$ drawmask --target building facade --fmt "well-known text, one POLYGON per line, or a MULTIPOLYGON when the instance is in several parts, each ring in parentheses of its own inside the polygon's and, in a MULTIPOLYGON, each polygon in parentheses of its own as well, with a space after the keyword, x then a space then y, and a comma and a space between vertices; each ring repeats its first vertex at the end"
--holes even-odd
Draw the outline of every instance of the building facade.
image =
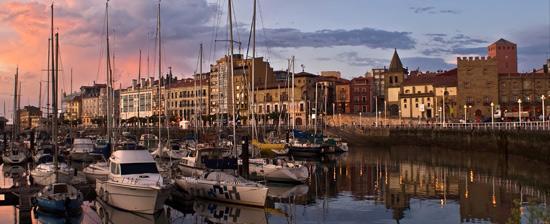
POLYGON ((28 105, 30 106, 25 106, 24 108, 19 110, 18 115, 19 115, 20 129, 21 131, 27 129, 31 129, 35 128, 39 126, 41 121, 42 115, 40 108, 32 106, 28 105))
POLYGON ((76 122, 81 123, 82 115, 82 101, 81 94, 79 91, 78 93, 74 93, 67 95, 64 96, 63 103, 63 112, 64 120, 72 122, 76 122))
POLYGON ((350 81, 345 79, 339 79, 335 81, 335 109, 334 113, 343 114, 350 113, 351 111, 351 96, 350 81))
POLYGON ((401 89, 401 84, 405 79, 408 72, 406 68, 404 68, 402 63, 395 49, 390 65, 388 69, 384 74, 384 78, 385 96, 383 104, 383 107, 380 107, 380 102, 378 102, 378 112, 387 113, 388 116, 399 116, 399 96, 401 89))
POLYGON ((350 107, 351 113, 356 113, 354 114, 372 112, 372 106, 371 102, 373 101, 372 89, 370 88, 373 87, 372 82, 372 78, 359 77, 353 78, 350 82, 350 95, 351 105, 350 107))
MULTIPOLYGON (((201 119, 204 121, 208 121, 209 109, 209 79, 208 73, 204 73, 201 79, 195 79, 191 78, 179 80, 171 85, 167 88, 168 98, 168 112, 176 121, 194 121, 195 119, 201 119), (201 116, 197 118, 195 115, 201 116)), ((198 74, 195 78, 201 78, 198 74)))

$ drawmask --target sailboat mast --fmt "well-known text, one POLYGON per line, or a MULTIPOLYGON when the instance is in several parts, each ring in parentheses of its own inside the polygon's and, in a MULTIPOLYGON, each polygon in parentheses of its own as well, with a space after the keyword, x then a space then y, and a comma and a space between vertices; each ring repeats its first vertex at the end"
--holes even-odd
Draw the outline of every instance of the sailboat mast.
MULTIPOLYGON (((54 145, 55 151, 54 162, 54 166, 57 172, 58 162, 57 158, 58 152, 58 148, 56 142, 57 142, 58 128, 58 119, 57 115, 58 111, 58 75, 59 71, 58 67, 59 55, 59 42, 58 33, 56 33, 55 36, 55 66, 53 70, 55 75, 53 80, 55 80, 52 84, 53 87, 54 85, 53 98, 53 131, 54 145)), ((56 177, 57 179, 57 175, 55 175, 56 177)))
POLYGON ((228 10, 229 24, 230 46, 230 67, 231 91, 232 91, 231 96, 232 111, 233 139, 233 145, 236 155, 236 127, 235 98, 234 77, 234 45, 233 40, 232 7, 232 0, 228 0, 228 10))
POLYGON ((12 124, 13 122, 12 128, 13 126, 11 142, 15 142, 15 139, 17 135, 18 129, 17 125, 17 121, 18 113, 17 108, 18 96, 17 98, 18 90, 18 68, 17 66, 15 75, 14 92, 14 100, 12 118, 12 124))
POLYGON ((158 69, 159 84, 158 87, 158 136, 159 140, 158 147, 159 145, 159 150, 161 150, 161 141, 162 143, 161 134, 161 107, 162 103, 161 98, 162 94, 161 90, 162 78, 161 51, 161 31, 160 10, 160 0, 159 0, 158 7, 157 23, 158 45, 158 64, 159 62, 158 69))
POLYGON ((141 76, 141 48, 139 51, 139 58, 138 75, 138 81, 139 85, 137 95, 138 100, 137 111, 138 124, 138 128, 141 128, 141 126, 140 112, 141 98, 140 91, 142 87, 141 76))
POLYGON ((253 5, 253 11, 252 32, 252 63, 251 70, 252 68, 251 77, 251 88, 252 86, 251 91, 252 92, 251 96, 249 95, 252 99, 251 104, 252 108, 251 113, 251 121, 252 119, 251 127, 252 139, 256 139, 256 128, 255 109, 256 105, 255 100, 255 74, 256 46, 256 7, 257 0, 254 0, 253 5))
MULTIPOLYGON (((203 87, 202 83, 203 73, 203 45, 201 42, 200 46, 199 71, 199 87, 200 85, 199 92, 199 123, 202 129, 202 124, 203 124, 202 120, 203 110, 203 87)), ((199 133, 198 132, 196 133, 197 137, 197 143, 198 141, 198 137, 199 133)))
POLYGON ((50 84, 50 80, 49 73, 51 68, 50 67, 50 54, 51 48, 50 41, 51 43, 51 38, 48 38, 48 44, 47 63, 47 68, 46 75, 47 79, 46 86, 46 115, 47 115, 46 119, 49 119, 50 103, 50 91, 49 93, 50 87, 49 89, 50 84))
POLYGON ((292 129, 295 129, 295 110, 296 106, 294 101, 295 101, 295 81, 294 77, 295 79, 295 56, 292 56, 292 85, 291 83, 292 93, 291 95, 292 99, 291 103, 292 107, 292 118, 291 116, 292 122, 292 129))
MULTIPOLYGON (((54 41, 54 6, 52 2, 51 9, 51 35, 50 39, 51 53, 51 68, 50 66, 51 74, 51 80, 52 94, 51 98, 52 102, 53 105, 54 101, 54 96, 55 84, 54 86, 55 78, 55 69, 54 41)), ((51 130, 52 132, 52 136, 53 138, 53 120, 52 122, 51 130)), ((54 144, 57 140, 52 138, 52 142, 53 140, 54 144)), ((48 111, 49 113, 49 109, 48 107, 48 111)))
POLYGON ((113 102, 111 91, 112 93, 112 77, 110 61, 110 57, 109 34, 109 15, 108 6, 109 0, 107 0, 106 3, 106 64, 107 86, 107 100, 106 109, 107 115, 106 113, 107 121, 107 133, 110 150, 111 152, 112 146, 112 117, 111 109, 112 100, 113 102))

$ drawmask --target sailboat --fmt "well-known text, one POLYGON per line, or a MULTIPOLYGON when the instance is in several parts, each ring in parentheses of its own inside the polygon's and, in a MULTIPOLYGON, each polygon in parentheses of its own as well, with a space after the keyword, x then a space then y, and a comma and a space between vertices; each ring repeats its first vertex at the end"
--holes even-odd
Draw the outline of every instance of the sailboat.
MULTIPOLYGON (((153 214, 163 209, 164 203, 168 196, 172 185, 164 182, 163 178, 160 174, 156 163, 151 154, 146 150, 117 150, 110 155, 109 162, 109 174, 107 180, 103 180, 97 179, 95 190, 99 198, 106 203, 114 207, 124 210, 140 213, 149 214, 153 214)), ((109 54, 108 10, 108 2, 106 3, 107 41, 107 57, 109 54)), ((107 62, 107 75, 110 76, 110 63, 108 57, 107 62)), ((160 2, 158 8, 160 13, 160 2)))
MULTIPOLYGON (((220 171, 206 171, 198 177, 179 177, 176 181, 177 186, 192 196, 233 203, 255 206, 264 207, 267 198, 268 188, 263 185, 232 174, 220 171)), ((233 54, 234 56, 232 17, 232 1, 228 0, 228 11, 230 46, 230 66, 229 71, 232 87, 234 86, 234 65, 233 54)), ((232 106, 232 118, 233 140, 232 144, 234 156, 237 154, 236 135, 236 119, 235 106, 232 106)), ((231 88, 233 92, 229 94, 235 95, 235 89, 231 88)), ((232 97, 232 104, 235 105, 234 97, 232 97)), ((254 11, 255 13, 256 3, 254 3, 254 11)), ((198 157, 202 160, 204 158, 198 157)))
MULTIPOLYGON (((51 5, 52 21, 51 27, 52 43, 52 48, 55 50, 55 57, 52 57, 52 88, 53 110, 52 140, 54 143, 54 150, 55 154, 53 160, 53 169, 54 183, 47 185, 39 192, 37 194, 35 198, 37 207, 44 211, 69 215, 74 214, 80 214, 83 201, 83 195, 74 187, 66 183, 59 182, 59 166, 57 157, 59 149, 56 141, 58 133, 58 112, 57 108, 58 104, 57 90, 58 82, 58 75, 59 69, 58 65, 59 59, 59 34, 55 33, 55 44, 54 46, 53 29, 53 4, 51 5)), ((52 55, 54 52, 52 49, 52 55)))
POLYGON ((18 89, 19 85, 18 80, 18 69, 17 67, 15 77, 14 93, 13 120, 13 126, 12 135, 10 143, 7 148, 2 154, 2 159, 4 163, 9 164, 21 164, 27 161, 28 156, 28 152, 24 144, 17 142, 18 132, 19 127, 18 118, 18 101, 20 100, 18 96, 18 89))

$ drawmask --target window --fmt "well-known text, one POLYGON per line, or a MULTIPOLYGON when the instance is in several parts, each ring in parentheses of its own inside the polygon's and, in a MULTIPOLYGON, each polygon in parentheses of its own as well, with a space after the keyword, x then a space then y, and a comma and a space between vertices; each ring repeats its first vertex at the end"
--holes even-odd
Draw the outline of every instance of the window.
POLYGON ((267 105, 266 108, 266 112, 268 113, 272 112, 270 110, 270 105, 267 105))
POLYGON ((263 108, 260 104, 259 109, 259 113, 263 113, 263 108))
POLYGON ((418 103, 417 104, 416 102, 415 107, 418 108, 418 103))
POLYGON ((279 108, 278 106, 280 105, 275 104, 277 105, 274 105, 275 112, 278 112, 279 108))
POLYGON ((300 103, 300 111, 303 112, 304 110, 304 104, 302 103, 300 103))
POLYGON ((155 174, 159 172, 157 168, 156 163, 129 163, 127 164, 121 164, 120 166, 120 170, 122 175, 137 174, 147 173, 151 173, 155 174))

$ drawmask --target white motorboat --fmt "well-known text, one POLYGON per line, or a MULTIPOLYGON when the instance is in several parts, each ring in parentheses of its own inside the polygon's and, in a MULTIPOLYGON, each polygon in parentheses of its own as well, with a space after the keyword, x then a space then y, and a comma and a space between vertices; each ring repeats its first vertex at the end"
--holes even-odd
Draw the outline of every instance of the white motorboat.
POLYGON ((55 164, 52 162, 43 163, 38 165, 33 169, 32 169, 30 173, 34 183, 43 186, 50 185, 54 183, 70 183, 71 179, 74 174, 74 169, 70 167, 65 163, 59 163, 57 173, 55 169, 55 164))
POLYGON ((105 158, 100 154, 96 155, 101 158, 96 160, 96 162, 92 163, 83 169, 83 173, 85 174, 86 178, 87 181, 91 183, 95 183, 97 179, 103 180, 103 181, 107 180, 109 173, 109 165, 105 158))
POLYGON ((249 173, 253 179, 264 179, 268 181, 281 182, 289 182, 304 183, 309 177, 309 170, 304 166, 295 163, 289 162, 282 160, 276 160, 272 163, 268 163, 265 159, 249 159, 249 173))
POLYGON ((268 191, 267 187, 261 184, 236 176, 222 172, 207 172, 199 177, 181 177, 176 180, 176 184, 185 192, 194 197, 204 198, 214 200, 232 203, 263 207, 265 206, 266 199, 268 191))
POLYGON ((232 157, 232 153, 230 149, 224 148, 201 148, 194 150, 184 150, 188 153, 184 157, 183 156, 178 164, 178 168, 184 176, 200 176, 208 169, 238 169, 234 163, 235 167, 231 167, 231 162, 237 160, 232 157))
POLYGON ((85 161, 89 159, 89 154, 94 152, 94 144, 92 140, 88 138, 78 138, 74 139, 72 147, 70 151, 70 156, 71 160, 78 161, 85 161))
POLYGON ((158 170, 157 164, 149 152, 145 150, 119 150, 114 152, 109 159, 109 175, 106 181, 97 179, 95 190, 99 198, 110 205, 124 210, 141 213, 152 214, 162 209, 165 201, 169 195, 171 184, 166 184, 163 179, 158 170))
POLYGON ((21 164, 27 161, 28 156, 27 155, 27 151, 23 145, 19 143, 12 143, 8 149, 4 151, 2 155, 2 159, 4 163, 9 164, 21 164))

